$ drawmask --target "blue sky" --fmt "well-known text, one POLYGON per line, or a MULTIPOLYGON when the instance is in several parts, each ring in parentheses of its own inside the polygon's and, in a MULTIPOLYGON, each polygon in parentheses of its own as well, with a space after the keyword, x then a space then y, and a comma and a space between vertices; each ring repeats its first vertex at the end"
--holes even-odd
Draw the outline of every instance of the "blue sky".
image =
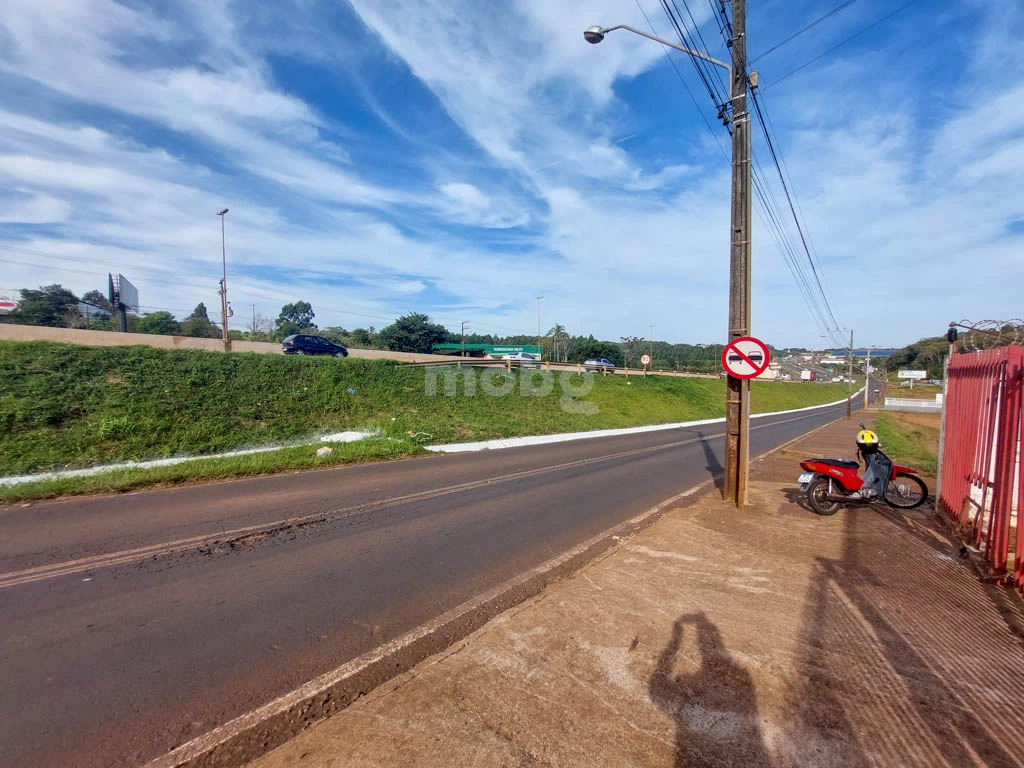
MULTIPOLYGON (((721 341, 726 332, 729 192, 728 137, 688 60, 675 59, 698 104, 690 99, 658 45, 621 31, 593 47, 580 34, 590 24, 647 26, 641 6, 660 35, 671 33, 658 1, 636 0, 355 0, 344 2, 115 3, 110 0, 6 0, 0 23, 0 288, 59 282, 79 292, 104 287, 107 270, 123 272, 138 286, 143 307, 187 314, 200 300, 219 313, 220 229, 215 211, 227 206, 228 288, 239 327, 255 309, 272 318, 287 301, 310 300, 321 326, 383 326, 400 313, 419 310, 455 329, 463 319, 482 333, 534 333, 540 294, 543 325, 609 338, 632 334, 679 342, 721 341)), ((1024 22, 1019 3, 921 0, 791 77, 772 82, 894 10, 896 2, 860 0, 757 63, 767 108, 839 326, 855 328, 858 344, 897 345, 942 332, 949 320, 1020 317, 1024 246, 1024 59, 1016 53, 1024 22)), ((753 328, 778 346, 825 344, 770 233, 756 215, 753 234, 753 328)), ((748 51, 755 56, 838 4, 837 0, 754 0, 748 11, 748 51)), ((728 58, 706 0, 688 0, 713 54, 728 58)), ((755 131, 754 149, 771 179, 768 151, 755 131)))

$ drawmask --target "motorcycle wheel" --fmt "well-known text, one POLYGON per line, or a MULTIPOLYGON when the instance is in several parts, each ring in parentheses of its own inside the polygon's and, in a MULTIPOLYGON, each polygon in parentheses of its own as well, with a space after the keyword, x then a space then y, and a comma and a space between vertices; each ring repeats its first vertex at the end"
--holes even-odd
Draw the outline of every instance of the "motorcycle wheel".
POLYGON ((840 509, 841 505, 839 502, 829 501, 828 497, 829 493, 829 482, 828 478, 822 477, 817 477, 808 485, 807 492, 808 501, 813 511, 818 514, 824 516, 829 516, 834 514, 840 509))
POLYGON ((899 473, 890 480, 885 492, 885 499, 887 503, 896 508, 909 509, 917 507, 924 503, 928 497, 928 490, 926 485, 918 476, 907 473, 899 473))

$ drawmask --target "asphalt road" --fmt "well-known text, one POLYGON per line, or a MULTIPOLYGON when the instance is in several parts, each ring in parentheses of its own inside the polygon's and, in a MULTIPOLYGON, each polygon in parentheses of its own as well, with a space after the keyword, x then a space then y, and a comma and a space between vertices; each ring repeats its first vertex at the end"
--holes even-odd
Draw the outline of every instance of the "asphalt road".
MULTIPOLYGON (((365 652, 721 471, 723 426, 717 425, 469 454, 455 454, 158 491, 0 509, 0 766, 106 766, 141 764, 365 652)), ((758 455, 845 413, 845 406, 752 420, 751 454, 758 455)))

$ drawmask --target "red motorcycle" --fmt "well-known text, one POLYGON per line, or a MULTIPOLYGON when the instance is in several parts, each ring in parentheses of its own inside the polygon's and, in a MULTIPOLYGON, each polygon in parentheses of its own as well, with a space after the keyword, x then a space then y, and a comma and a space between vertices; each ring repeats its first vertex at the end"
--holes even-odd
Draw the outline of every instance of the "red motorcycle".
POLYGON ((892 463, 888 456, 877 451, 892 466, 884 494, 872 496, 860 496, 864 483, 858 472, 861 463, 856 460, 828 458, 811 458, 801 461, 800 466, 805 472, 799 476, 800 490, 806 492, 808 501, 813 511, 821 515, 834 515, 844 504, 884 502, 896 508, 909 509, 921 505, 928 498, 928 490, 915 469, 892 463))

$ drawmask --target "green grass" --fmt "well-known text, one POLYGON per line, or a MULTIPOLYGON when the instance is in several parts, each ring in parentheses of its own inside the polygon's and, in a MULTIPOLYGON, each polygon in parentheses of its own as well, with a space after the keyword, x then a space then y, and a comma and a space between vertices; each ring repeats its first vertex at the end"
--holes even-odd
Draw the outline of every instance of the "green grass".
POLYGON ((884 451, 896 461, 913 467, 923 473, 933 475, 937 472, 938 428, 913 422, 909 416, 895 413, 891 414, 879 414, 875 420, 874 428, 878 435, 884 451))
POLYGON ((0 504, 8 504, 73 495, 123 492, 146 487, 159 487, 327 467, 404 457, 424 453, 419 445, 408 442, 381 440, 367 440, 358 442, 331 446, 334 450, 329 456, 316 456, 317 445, 289 447, 270 452, 242 456, 192 460, 175 466, 110 470, 93 476, 40 480, 8 487, 0 486, 0 504))
MULTIPOLYGON (((293 442, 329 432, 370 429, 405 442, 419 443, 427 433, 433 443, 652 424, 724 416, 725 385, 723 380, 667 377, 594 377, 592 391, 577 397, 561 388, 566 382, 577 387, 584 379, 560 373, 550 395, 516 375, 512 394, 499 398, 480 393, 469 398, 460 384, 456 396, 447 397, 440 382, 437 396, 426 395, 426 370, 387 361, 213 353, 195 350, 161 350, 142 346, 96 348, 38 342, 26 343, 0 342, 0 476, 181 455, 199 455, 280 442, 293 442), (586 403, 595 413, 571 412, 586 403)), ((754 382, 751 402, 756 413, 838 401, 846 394, 846 385, 754 382)))

